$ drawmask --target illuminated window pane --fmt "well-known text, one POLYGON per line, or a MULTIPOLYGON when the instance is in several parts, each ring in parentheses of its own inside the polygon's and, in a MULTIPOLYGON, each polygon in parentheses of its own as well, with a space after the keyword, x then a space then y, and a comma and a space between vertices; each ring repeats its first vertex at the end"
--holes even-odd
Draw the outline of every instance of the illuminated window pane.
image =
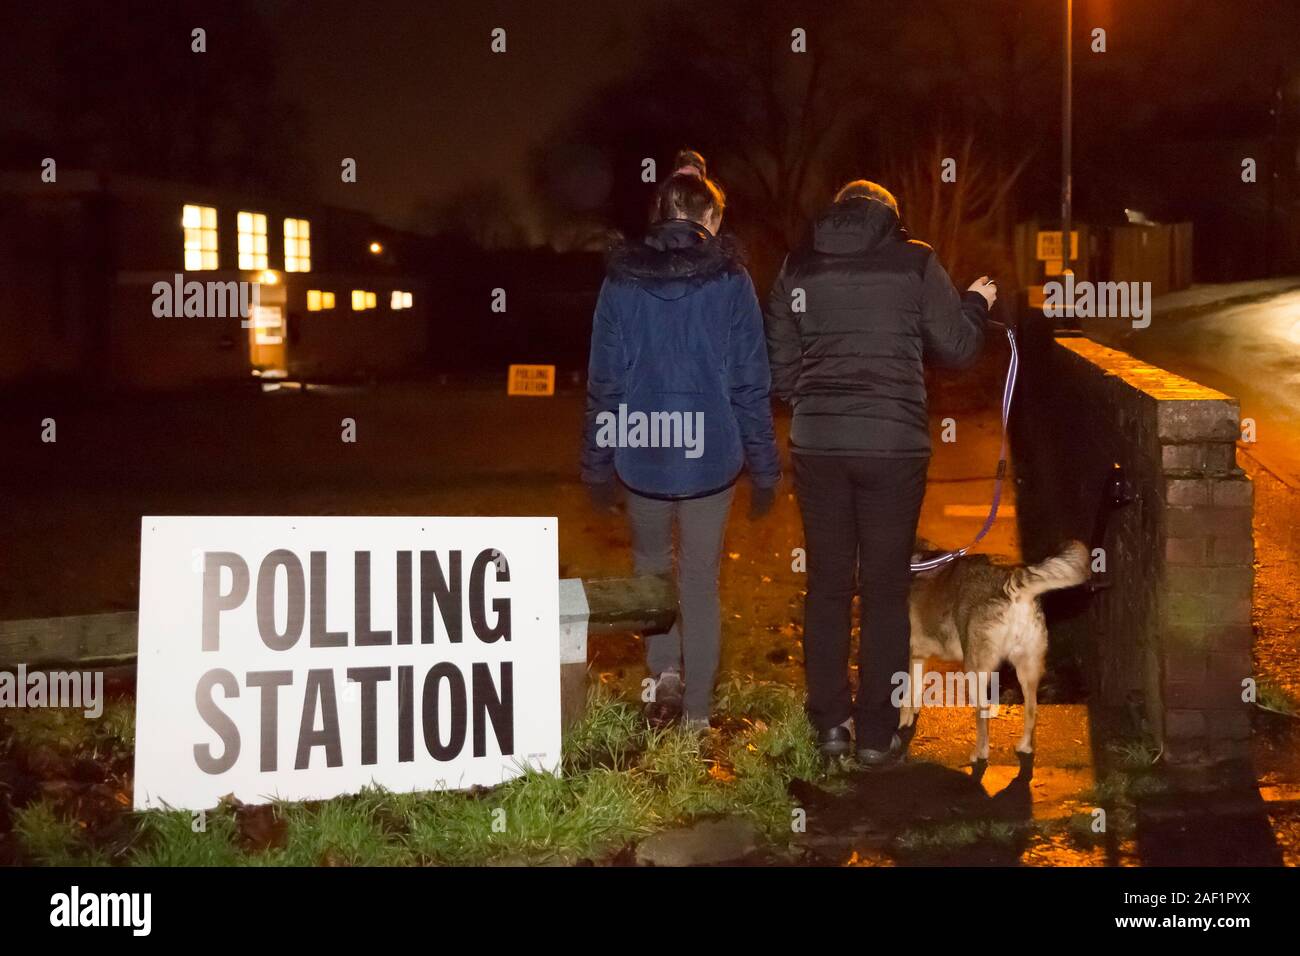
POLYGON ((267 243, 267 219, 266 214, 242 211, 237 216, 238 248, 238 264, 240 269, 264 269, 268 268, 267 243))
POLYGON ((306 299, 308 311, 320 311, 322 307, 322 295, 320 290, 308 290, 306 294, 306 299))
POLYGON ((403 292, 402 295, 403 300, 402 303, 403 308, 408 309, 413 308, 413 295, 409 292, 403 292))
POLYGON ((322 308, 328 310, 335 308, 335 293, 327 291, 322 293, 322 308))
POLYGON ((373 309, 377 307, 377 297, 375 292, 366 292, 365 297, 365 304, 367 309, 373 309))
POLYGON ((391 293, 390 304, 390 309, 395 310, 402 310, 402 293, 399 291, 394 291, 391 293))
POLYGON ((183 206, 182 218, 184 262, 186 271, 213 270, 218 268, 217 216, 215 208, 188 204, 183 206))
POLYGON ((287 218, 284 221, 284 244, 285 270, 289 272, 307 272, 311 271, 310 225, 308 220, 287 218))
POLYGON ((354 311, 363 311, 366 307, 366 292, 363 290, 352 290, 351 297, 351 306, 354 311))

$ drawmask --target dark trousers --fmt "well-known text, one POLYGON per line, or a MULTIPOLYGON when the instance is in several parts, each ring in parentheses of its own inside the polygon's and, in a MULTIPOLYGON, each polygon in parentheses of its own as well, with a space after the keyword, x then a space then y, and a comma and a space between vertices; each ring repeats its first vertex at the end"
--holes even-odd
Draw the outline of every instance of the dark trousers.
POLYGON ((857 746, 885 750, 898 724, 898 712, 891 702, 894 674, 908 671, 910 632, 908 602, 911 562, 929 458, 872 458, 794 454, 795 482, 804 528, 808 576, 804 636, 808 713, 813 724, 820 732, 855 717, 857 746), (861 616, 857 702, 854 708, 848 678, 852 601, 856 585, 860 592, 861 616))
POLYGON ((707 719, 710 715, 714 683, 720 656, 721 634, 721 611, 718 585, 721 554, 729 509, 735 489, 733 485, 718 493, 693 499, 659 500, 628 492, 627 509, 632 531, 634 566, 637 574, 663 574, 674 569, 673 529, 677 524, 676 571, 679 610, 673 627, 666 633, 645 636, 647 669, 656 677, 668 670, 680 670, 685 681, 683 712, 686 719, 707 719))

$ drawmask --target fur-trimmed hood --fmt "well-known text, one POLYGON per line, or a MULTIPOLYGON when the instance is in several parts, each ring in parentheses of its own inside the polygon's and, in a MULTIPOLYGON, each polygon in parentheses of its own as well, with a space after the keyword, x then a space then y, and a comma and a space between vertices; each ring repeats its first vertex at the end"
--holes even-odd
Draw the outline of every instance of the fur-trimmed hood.
POLYGON ((638 242, 621 242, 610 250, 607 260, 608 277, 615 282, 633 284, 662 299, 680 298, 717 276, 743 270, 743 259, 737 243, 730 236, 714 236, 701 226, 691 220, 674 219, 661 221, 653 225, 643 240, 638 242))
POLYGON ((780 481, 780 457, 773 434, 769 370, 761 309, 751 280, 728 240, 715 237, 693 222, 657 222, 643 242, 625 244, 612 250, 593 316, 582 465, 583 482, 599 485, 616 478, 642 496, 682 500, 715 493, 731 485, 747 465, 755 487, 770 488, 780 481), (651 424, 651 437, 629 425, 613 429, 613 424, 632 420, 631 415, 648 423, 681 421, 680 442, 651 424), (698 424, 699 454, 683 448, 686 419, 698 424))

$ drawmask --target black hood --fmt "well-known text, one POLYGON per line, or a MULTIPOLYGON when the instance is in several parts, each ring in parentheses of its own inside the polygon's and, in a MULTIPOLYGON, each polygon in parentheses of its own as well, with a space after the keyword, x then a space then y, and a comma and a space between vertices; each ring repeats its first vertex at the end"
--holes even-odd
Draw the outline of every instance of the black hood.
POLYGON ((642 242, 624 242, 611 249, 608 258, 608 273, 612 279, 639 285, 661 298, 678 298, 719 274, 741 268, 741 258, 737 244, 727 236, 715 237, 699 224, 688 220, 672 219, 654 223, 642 242))
POLYGON ((891 240, 906 240, 906 233, 902 228, 898 215, 891 207, 879 201, 862 197, 855 197, 833 204, 817 218, 812 229, 812 246, 817 252, 839 255, 865 252, 891 240))

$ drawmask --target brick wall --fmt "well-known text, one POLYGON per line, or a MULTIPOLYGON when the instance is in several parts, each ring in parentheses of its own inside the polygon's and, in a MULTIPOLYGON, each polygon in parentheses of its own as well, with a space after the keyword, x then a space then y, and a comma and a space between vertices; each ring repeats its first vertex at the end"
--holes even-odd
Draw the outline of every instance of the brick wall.
POLYGON ((1053 642, 1073 652, 1086 670, 1094 713, 1105 726, 1138 723, 1164 746, 1167 761, 1194 765, 1246 757, 1250 714, 1242 699, 1242 681, 1252 674, 1250 614, 1253 572, 1252 485, 1234 462, 1240 419, 1238 400, 1083 338, 1054 339, 1043 330, 1026 333, 1026 374, 1018 397, 1014 436, 1020 531, 1026 558, 1037 561, 1072 536, 1104 550, 1106 573, 1097 576, 1100 590, 1063 594, 1050 608, 1053 642), (1100 518, 1114 464, 1121 465, 1135 495, 1133 502, 1113 510, 1102 534, 1100 518))

